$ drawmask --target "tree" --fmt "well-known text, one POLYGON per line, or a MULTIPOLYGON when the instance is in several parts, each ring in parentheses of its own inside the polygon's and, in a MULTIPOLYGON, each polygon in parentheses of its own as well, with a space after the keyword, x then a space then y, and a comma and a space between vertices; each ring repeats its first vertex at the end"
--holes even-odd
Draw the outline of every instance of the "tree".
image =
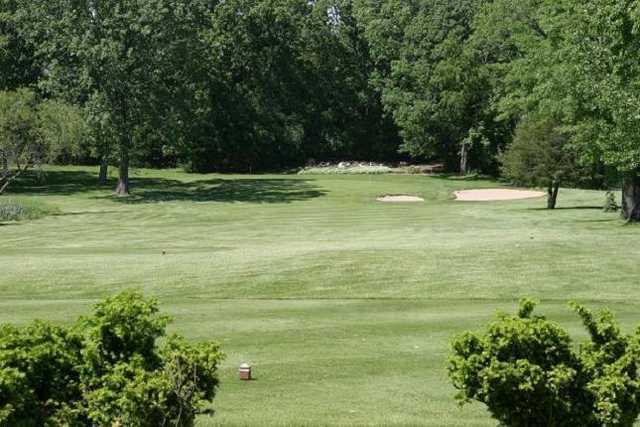
POLYGON ((0 0, 0 90, 15 90, 21 87, 28 86, 32 86, 36 84, 41 72, 33 47, 22 35, 17 27, 15 17, 19 2, 15 0, 0 0))
POLYGON ((26 171, 42 163, 48 155, 48 150, 38 132, 37 101, 36 95, 31 91, 24 88, 15 92, 0 92, 0 195, 4 192, 9 185, 26 171))
POLYGON ((0 327, 0 425, 107 425, 152 426, 160 425, 193 426, 196 414, 215 397, 218 385, 217 370, 223 356, 217 344, 211 342, 192 344, 177 336, 168 337, 161 347, 156 341, 165 335, 165 329, 170 319, 159 314, 157 300, 143 298, 139 293, 125 292, 95 305, 92 316, 78 320, 73 327, 61 327, 42 322, 35 322, 22 328, 6 325, 0 327))
POLYGON ((494 418, 506 426, 562 426, 567 425, 594 426, 632 426, 640 413, 640 378, 638 368, 640 364, 640 332, 636 331, 633 335, 623 335, 611 312, 604 310, 595 315, 584 307, 573 304, 591 338, 576 351, 567 332, 557 324, 533 313, 536 304, 529 300, 522 300, 517 315, 500 314, 497 319, 489 324, 484 333, 466 333, 454 339, 449 364, 449 375, 454 385, 459 391, 457 398, 462 404, 474 400, 484 403, 494 418))
POLYGON ((71 154, 77 151, 78 147, 84 142, 88 135, 85 121, 77 108, 56 100, 49 100, 40 102, 36 94, 30 89, 21 89, 11 92, 0 92, 0 195, 6 190, 11 183, 27 171, 59 157, 65 153, 71 154))
POLYGON ((82 110, 75 106, 66 103, 56 99, 49 99, 41 102, 38 107, 38 129, 40 137, 46 144, 49 150, 48 161, 52 161, 67 162, 71 160, 81 152, 85 144, 89 141, 91 137, 89 128, 82 110))
POLYGON ((351 0, 320 0, 315 2, 304 34, 303 55, 310 67, 316 83, 313 86, 311 96, 314 101, 313 111, 309 119, 305 156, 317 159, 353 159, 389 161, 399 158, 398 151, 400 139, 391 115, 385 114, 380 92, 370 79, 377 68, 365 32, 365 28, 358 15, 358 6, 351 0))
POLYGON ((519 123, 513 141, 500 156, 503 175, 518 185, 546 187, 548 195, 547 206, 550 210, 555 208, 558 194, 561 184, 570 185, 580 184, 581 179, 588 175, 589 170, 581 166, 578 161, 578 155, 573 147, 569 142, 569 136, 556 126, 551 119, 528 117, 519 123))
POLYGON ((640 101, 640 66, 636 60, 640 52, 640 36, 638 24, 640 8, 636 1, 599 0, 586 3, 566 0, 562 11, 554 9, 549 13, 551 23, 559 26, 561 20, 566 22, 570 19, 577 24, 573 30, 564 29, 563 35, 566 41, 563 51, 566 55, 560 58, 567 70, 579 70, 578 80, 572 81, 569 90, 577 93, 578 99, 584 103, 584 110, 575 119, 575 137, 578 142, 601 153, 603 161, 617 170, 623 177, 622 216, 629 221, 640 221, 640 137, 637 131, 640 121, 640 117, 633 111, 640 101))
POLYGON ((220 2, 214 9, 211 24, 203 33, 207 41, 206 70, 207 81, 200 90, 201 98, 196 112, 192 134, 179 154, 191 169, 197 171, 227 170, 246 171, 280 169, 298 165, 309 159, 319 160, 351 157, 374 160, 397 157, 398 134, 391 120, 384 115, 379 94, 369 80, 374 66, 351 2, 344 0, 321 0, 313 2, 302 0, 272 0, 259 2, 242 0, 220 2))
MULTIPOLYGON (((129 193, 129 168, 131 157, 140 141, 146 137, 140 131, 147 128, 166 131, 164 124, 182 104, 182 98, 191 96, 188 73, 184 73, 184 66, 193 62, 183 60, 190 54, 190 47, 198 44, 196 23, 201 22, 209 7, 209 1, 193 1, 188 4, 181 0, 99 1, 56 0, 49 2, 33 2, 24 0, 21 4, 19 18, 21 30, 36 48, 48 71, 43 86, 46 90, 77 102, 89 103, 93 108, 89 110, 99 115, 108 114, 109 132, 117 138, 116 148, 119 159, 119 178, 116 193, 122 195, 129 193)), ((105 124, 104 119, 100 118, 89 122, 105 124)))
POLYGON ((475 18, 483 1, 478 0, 446 1, 421 0, 416 2, 385 1, 381 2, 356 2, 377 67, 373 80, 381 92, 386 111, 392 115, 403 139, 401 150, 416 158, 441 158, 464 174, 471 165, 487 166, 481 158, 483 150, 494 151, 508 133, 503 131, 503 124, 495 121, 495 113, 491 107, 492 84, 490 70, 484 66, 485 57, 470 47, 475 18), (469 157, 473 149, 478 159, 469 157))
MULTIPOLYGON (((509 65, 504 81, 503 94, 500 102, 503 113, 512 115, 537 113, 556 118, 571 137, 571 142, 580 148, 582 155, 613 169, 624 178, 623 189, 623 217, 630 221, 640 220, 640 181, 639 177, 640 145, 637 132, 639 117, 633 112, 640 99, 640 67, 635 60, 640 52, 640 38, 637 25, 638 7, 635 1, 596 0, 587 2, 575 0, 525 2, 529 6, 519 18, 522 25, 511 28, 509 38, 519 54, 509 65)), ((497 0, 494 11, 507 10, 515 3, 510 0, 497 0)))

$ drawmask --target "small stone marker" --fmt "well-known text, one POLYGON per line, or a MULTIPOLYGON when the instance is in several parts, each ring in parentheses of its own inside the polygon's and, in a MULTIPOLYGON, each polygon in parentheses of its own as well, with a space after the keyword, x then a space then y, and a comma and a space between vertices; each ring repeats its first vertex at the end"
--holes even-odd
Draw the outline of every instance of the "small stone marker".
POLYGON ((239 368, 239 374, 240 380, 247 381, 251 380, 251 367, 250 365, 246 363, 242 363, 239 368))

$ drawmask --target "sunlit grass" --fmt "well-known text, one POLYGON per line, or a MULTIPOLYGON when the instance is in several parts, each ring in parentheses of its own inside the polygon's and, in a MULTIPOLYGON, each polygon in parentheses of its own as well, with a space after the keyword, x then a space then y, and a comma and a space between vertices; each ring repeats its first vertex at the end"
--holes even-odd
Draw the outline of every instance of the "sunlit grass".
POLYGON ((513 310, 517 299, 526 295, 544 300, 541 309, 582 337, 578 322, 565 305, 571 299, 616 310, 628 328, 640 322, 636 307, 640 294, 637 278, 640 249, 634 243, 639 228, 622 224, 617 215, 602 213, 603 192, 561 190, 558 211, 546 212, 544 200, 491 203, 461 203, 453 200, 452 192, 459 189, 496 187, 497 183, 480 179, 463 180, 409 175, 270 175, 246 176, 185 174, 179 171, 133 171, 132 197, 120 199, 96 185, 95 170, 77 167, 48 169, 48 186, 25 181, 7 196, 58 207, 59 214, 0 228, 0 321, 25 322, 36 317, 65 322, 86 311, 93 301, 123 289, 136 288, 161 298, 164 308, 176 318, 173 328, 193 339, 218 339, 228 354, 222 374, 223 384, 214 404, 216 415, 200 419, 202 425, 298 425, 303 424, 494 425, 479 404, 458 409, 446 375, 446 360, 450 336, 488 321, 496 310, 513 310), (412 194, 425 198, 425 203, 389 204, 375 202, 381 194, 412 194), (237 381, 236 367, 245 360, 254 364, 257 380, 248 384, 237 381))

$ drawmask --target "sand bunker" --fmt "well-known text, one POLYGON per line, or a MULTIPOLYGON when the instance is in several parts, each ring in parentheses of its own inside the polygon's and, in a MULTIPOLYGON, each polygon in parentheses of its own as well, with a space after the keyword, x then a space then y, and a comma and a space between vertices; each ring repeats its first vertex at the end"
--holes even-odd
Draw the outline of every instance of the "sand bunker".
POLYGON ((461 201, 495 201, 516 200, 536 198, 545 196, 545 192, 523 190, 501 189, 483 189, 479 190, 468 190, 455 192, 456 200, 461 201))
POLYGON ((424 202, 424 199, 416 196, 404 195, 386 195, 377 198, 377 201, 381 202, 390 203, 411 203, 424 202))

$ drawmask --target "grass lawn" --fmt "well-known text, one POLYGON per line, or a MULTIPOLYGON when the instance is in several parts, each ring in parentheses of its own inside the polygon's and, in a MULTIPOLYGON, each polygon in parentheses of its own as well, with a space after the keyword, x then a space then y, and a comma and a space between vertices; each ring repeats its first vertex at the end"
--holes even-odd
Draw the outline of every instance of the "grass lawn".
POLYGON ((454 425, 495 425, 481 405, 457 406, 445 372, 448 344, 453 334, 478 327, 499 310, 514 310, 519 297, 530 296, 543 300, 540 310, 570 328, 576 338, 586 336, 565 302, 572 299, 595 307, 608 306, 617 312, 628 329, 640 323, 637 304, 640 299, 638 228, 624 225, 615 214, 602 213, 603 192, 561 190, 558 211, 545 211, 545 200, 478 203, 455 202, 450 194, 457 189, 496 187, 496 182, 402 175, 335 176, 331 175, 261 175, 257 176, 191 175, 176 171, 135 170, 132 181, 133 197, 119 199, 95 185, 95 170, 88 168, 57 168, 48 170, 49 187, 25 180, 8 195, 15 199, 36 199, 57 208, 58 213, 36 221, 0 225, 0 322, 23 323, 35 318, 66 322, 87 311, 92 303, 119 290, 135 288, 160 298, 166 310, 176 317, 172 329, 194 340, 217 339, 228 355, 221 375, 223 383, 214 403, 215 415, 199 419, 201 425, 454 425), (426 203, 385 204, 374 201, 379 194, 418 194, 426 203), (247 383, 237 381, 236 366, 245 361, 253 363, 257 380, 247 383))

